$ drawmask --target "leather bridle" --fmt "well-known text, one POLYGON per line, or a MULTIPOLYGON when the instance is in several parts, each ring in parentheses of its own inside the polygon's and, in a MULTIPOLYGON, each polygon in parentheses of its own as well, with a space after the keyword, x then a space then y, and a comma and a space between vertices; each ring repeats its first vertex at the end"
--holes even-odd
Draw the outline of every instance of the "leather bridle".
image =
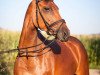
POLYGON ((65 23, 65 20, 63 19, 61 19, 50 24, 46 21, 40 10, 39 5, 38 3, 42 1, 43 0, 38 1, 40 0, 36 0, 36 20, 38 28, 41 29, 41 28, 38 21, 38 11, 47 29, 47 31, 45 31, 49 34, 47 35, 53 35, 55 38, 57 35, 59 30, 63 23, 65 23), (52 27, 58 23, 60 23, 61 21, 61 24, 57 30, 55 31, 52 27))
MULTIPOLYGON (((38 22, 38 12, 40 15, 47 29, 47 33, 48 33, 48 35, 52 35, 56 37, 57 34, 58 34, 58 32, 63 23, 65 23, 65 20, 64 19, 61 19, 51 24, 49 24, 44 18, 41 12, 38 3, 41 2, 42 0, 40 1, 39 0, 36 0, 36 22, 37 22, 37 26, 34 23, 32 19, 33 25, 34 25, 37 31, 37 32, 40 32, 38 31, 38 28, 41 29, 40 25, 39 25, 39 22, 38 22), (56 25, 56 24, 61 22, 61 25, 59 26, 58 30, 56 31, 52 29, 53 26, 56 25), (51 33, 51 31, 55 33, 51 33), (53 34, 56 33, 56 34, 53 34), (38 26, 38 27, 37 27, 38 26)), ((49 50, 44 52, 44 53, 41 53, 43 50, 45 50, 46 48, 49 48, 55 42, 55 39, 53 39, 53 40, 49 41, 49 43, 47 45, 45 45, 46 46, 40 49, 37 50, 33 50, 33 51, 28 51, 29 48, 34 48, 37 47, 45 43, 45 42, 48 42, 48 39, 45 39, 42 41, 43 42, 37 45, 34 46, 26 47, 25 48, 18 48, 18 57, 27 57, 28 58, 28 57, 37 57, 37 56, 40 56, 52 50, 50 49, 49 50), (35 53, 35 55, 29 55, 29 53, 35 53), (39 52, 40 54, 38 54, 39 52)), ((43 37, 42 35, 41 35, 43 37)))

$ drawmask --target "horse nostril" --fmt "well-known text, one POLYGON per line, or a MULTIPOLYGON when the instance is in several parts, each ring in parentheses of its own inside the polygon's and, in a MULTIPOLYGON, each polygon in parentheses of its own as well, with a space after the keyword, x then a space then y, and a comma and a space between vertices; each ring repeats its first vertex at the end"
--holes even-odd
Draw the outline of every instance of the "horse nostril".
POLYGON ((65 33, 64 31, 64 37, 63 35, 64 39, 65 39, 67 35, 66 31, 65 33))
POLYGON ((68 40, 69 34, 68 32, 64 32, 64 37, 63 38, 66 42, 68 40))

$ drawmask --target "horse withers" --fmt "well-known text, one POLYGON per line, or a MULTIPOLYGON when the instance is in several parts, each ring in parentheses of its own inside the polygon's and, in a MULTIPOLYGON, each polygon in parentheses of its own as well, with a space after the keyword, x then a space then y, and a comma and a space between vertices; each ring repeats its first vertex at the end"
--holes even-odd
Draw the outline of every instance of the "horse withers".
POLYGON ((58 8, 54 2, 52 1, 54 0, 33 0, 30 4, 27 10, 25 18, 21 35, 19 43, 19 50, 18 55, 15 62, 14 71, 14 75, 89 75, 88 59, 86 51, 84 47, 80 41, 74 37, 70 36, 70 33, 68 28, 67 27, 65 20, 61 18, 58 8))

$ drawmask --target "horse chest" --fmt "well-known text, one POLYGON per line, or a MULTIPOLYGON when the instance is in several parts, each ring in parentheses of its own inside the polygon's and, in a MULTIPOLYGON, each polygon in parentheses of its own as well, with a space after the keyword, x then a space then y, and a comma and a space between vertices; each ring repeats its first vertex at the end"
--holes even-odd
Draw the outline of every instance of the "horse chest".
POLYGON ((51 56, 47 54, 45 55, 43 55, 43 56, 39 58, 35 58, 31 59, 30 64, 29 62, 28 68, 30 73, 36 75, 46 75, 44 74, 48 75, 51 74, 49 75, 54 75, 54 65, 55 67, 54 63, 55 64, 54 58, 53 58, 51 54, 51 56))
POLYGON ((69 75, 73 75, 75 70, 75 65, 74 60, 69 60, 72 59, 72 56, 68 55, 70 56, 65 56, 69 54, 63 55, 65 54, 55 55, 51 54, 53 53, 49 54, 50 53, 43 55, 43 57, 39 59, 37 58, 35 58, 30 61, 30 65, 28 65, 28 69, 29 73, 31 73, 33 75, 33 74, 36 75, 67 75, 65 74, 69 75))

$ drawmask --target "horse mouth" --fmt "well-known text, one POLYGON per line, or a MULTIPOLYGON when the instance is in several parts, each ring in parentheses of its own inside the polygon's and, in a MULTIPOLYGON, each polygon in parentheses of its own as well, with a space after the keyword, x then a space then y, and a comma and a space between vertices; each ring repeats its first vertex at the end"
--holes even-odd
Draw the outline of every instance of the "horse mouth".
POLYGON ((59 41, 63 42, 67 42, 69 38, 69 36, 67 36, 59 41))
POLYGON ((69 31, 67 32, 63 32, 63 35, 58 34, 57 39, 61 41, 62 42, 67 42, 70 36, 70 32, 69 31))

